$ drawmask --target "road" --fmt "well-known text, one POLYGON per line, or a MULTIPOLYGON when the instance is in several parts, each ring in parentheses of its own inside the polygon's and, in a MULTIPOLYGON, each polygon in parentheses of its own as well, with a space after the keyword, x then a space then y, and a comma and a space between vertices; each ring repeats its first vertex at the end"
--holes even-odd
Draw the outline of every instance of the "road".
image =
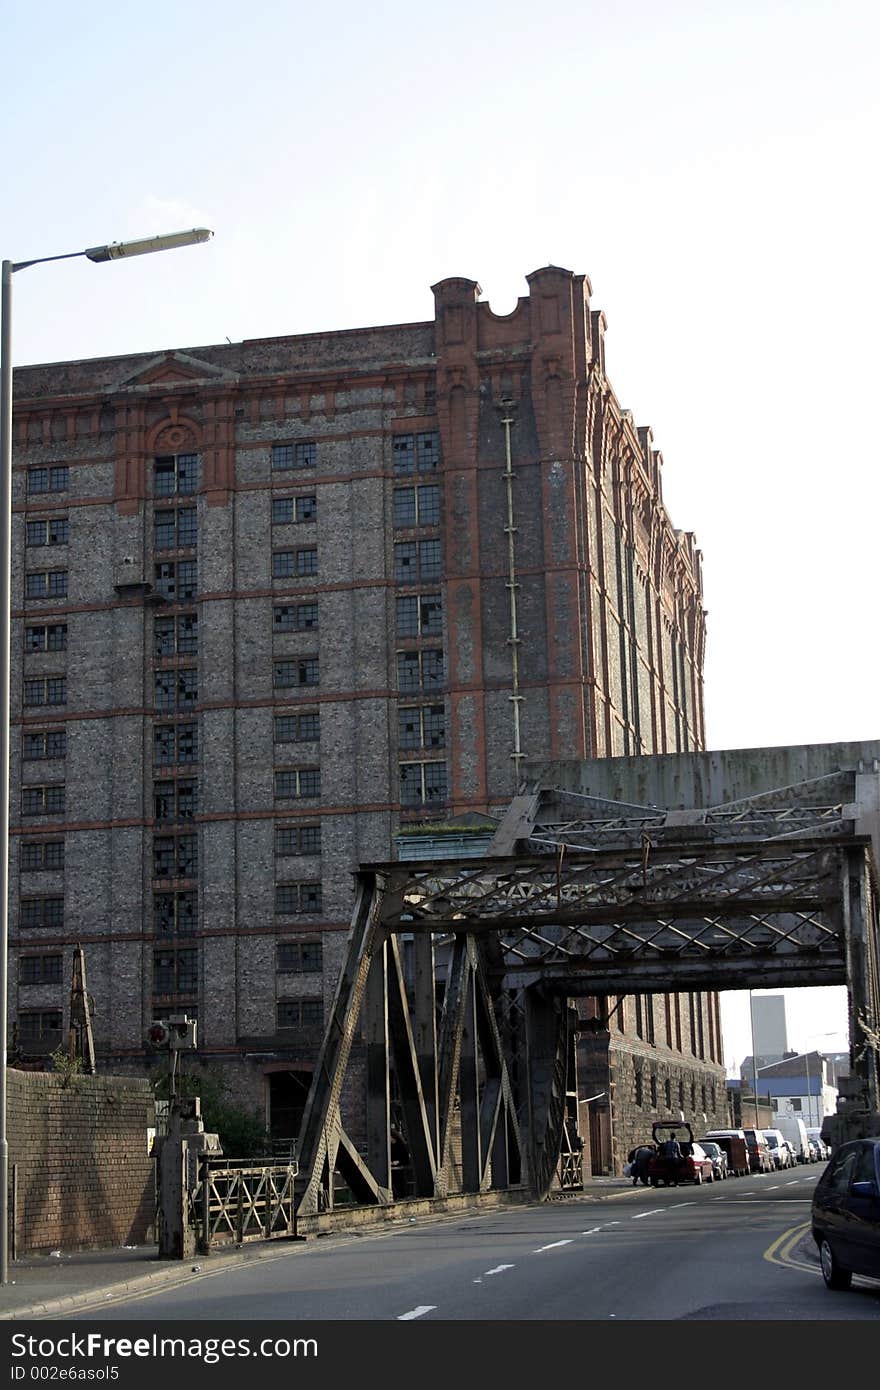
POLYGON ((880 1319, 880 1281, 856 1279, 852 1293, 832 1293, 824 1288, 809 1231, 810 1199, 821 1167, 813 1165, 788 1172, 671 1189, 626 1188, 600 1198, 585 1197, 480 1215, 421 1222, 358 1235, 323 1237, 295 1246, 281 1245, 261 1258, 211 1271, 209 1260, 181 1282, 138 1297, 100 1304, 101 1320, 299 1320, 503 1320, 755 1320, 880 1319))

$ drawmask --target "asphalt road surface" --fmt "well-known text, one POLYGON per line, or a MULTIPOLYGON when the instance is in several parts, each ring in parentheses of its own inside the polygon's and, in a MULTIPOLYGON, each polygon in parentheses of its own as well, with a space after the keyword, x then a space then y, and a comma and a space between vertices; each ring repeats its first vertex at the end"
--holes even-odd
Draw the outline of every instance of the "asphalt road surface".
POLYGON ((101 1321, 247 1320, 502 1320, 880 1320, 880 1282, 856 1278, 851 1293, 831 1293, 824 1287, 809 1230, 811 1195, 822 1168, 814 1165, 781 1173, 678 1188, 628 1188, 600 1198, 585 1197, 481 1215, 405 1224, 359 1235, 331 1236, 274 1248, 262 1258, 212 1272, 209 1259, 180 1282, 146 1295, 96 1303, 95 1310, 78 1311, 74 1320, 87 1320, 99 1307, 101 1321))

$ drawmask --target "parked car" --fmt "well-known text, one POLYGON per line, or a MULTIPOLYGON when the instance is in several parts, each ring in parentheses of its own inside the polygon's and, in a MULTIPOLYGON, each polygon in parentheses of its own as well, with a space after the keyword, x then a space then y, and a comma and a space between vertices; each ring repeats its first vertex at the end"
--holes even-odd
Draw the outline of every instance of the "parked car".
POLYGON ((809 1153, 810 1155, 809 1162, 815 1162, 819 1161, 820 1155, 817 1143, 813 1138, 808 1138, 809 1153))
POLYGON ((749 1163, 751 1173, 773 1172, 775 1167, 765 1135, 762 1129, 744 1127, 744 1134, 749 1153, 749 1163))
POLYGON ((792 1143, 787 1138, 783 1142, 789 1154, 789 1167, 793 1167, 797 1166, 798 1160, 797 1154, 792 1143))
POLYGON ((880 1136, 847 1142, 836 1148, 815 1189, 812 1204, 812 1234, 818 1248, 823 1278, 828 1289, 841 1290, 850 1288, 854 1273, 880 1279, 880 1136))
POLYGON ((685 1182, 700 1183, 714 1180, 713 1164, 701 1146, 694 1141, 691 1126, 685 1122, 668 1121, 656 1121, 652 1126, 652 1133, 658 1152, 649 1160, 648 1169, 649 1181, 652 1186, 667 1185, 678 1185, 685 1182))
POLYGON ((790 1154, 783 1135, 779 1129, 764 1129, 764 1133, 774 1165, 777 1170, 782 1170, 790 1167, 790 1154))
POLYGON ((744 1131, 739 1128, 729 1130, 713 1130, 708 1132, 705 1137, 718 1143, 727 1154, 728 1164, 728 1176, 748 1176, 750 1171, 748 1151, 744 1131))
POLYGON ((727 1154, 718 1141, 705 1138, 700 1138, 697 1142, 711 1161, 713 1169, 713 1180, 725 1180, 728 1175, 728 1161, 727 1154))
POLYGON ((809 1127, 807 1131, 808 1138, 815 1144, 819 1157, 820 1161, 827 1161, 830 1156, 830 1150, 821 1137, 820 1127, 809 1127))

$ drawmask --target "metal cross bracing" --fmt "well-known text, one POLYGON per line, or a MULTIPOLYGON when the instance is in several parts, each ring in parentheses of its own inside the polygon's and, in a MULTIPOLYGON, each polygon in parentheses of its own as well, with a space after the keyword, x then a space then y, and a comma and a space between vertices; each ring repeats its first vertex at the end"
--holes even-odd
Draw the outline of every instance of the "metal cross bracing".
POLYGON ((569 998, 645 992, 836 984, 848 985, 853 1062, 876 1109, 879 1100, 876 1038, 880 1015, 880 929, 876 864, 878 788, 870 784, 866 817, 856 774, 846 770, 710 806, 660 807, 540 787, 518 795, 498 825, 488 858, 387 863, 362 867, 349 947, 300 1133, 300 1211, 311 1212, 333 1205, 339 1183, 354 1200, 385 1204, 402 1195, 441 1198, 451 1192, 519 1188, 541 1196, 579 1181, 574 1037, 579 1023, 569 998), (353 1050, 365 1055, 366 1103, 362 1134, 349 1133, 342 1120, 343 1087, 353 1050))
POLYGON ((651 989, 651 976, 659 989, 673 968, 676 988, 746 988, 759 958, 768 984, 784 973, 789 983, 834 984, 846 981, 846 957, 842 905, 846 867, 858 850, 799 840, 780 846, 763 843, 678 848, 655 844, 640 854, 607 850, 597 857, 574 851, 516 859, 385 866, 386 889, 380 911, 383 924, 394 931, 493 934, 504 973, 525 985, 539 981, 567 996, 651 989))

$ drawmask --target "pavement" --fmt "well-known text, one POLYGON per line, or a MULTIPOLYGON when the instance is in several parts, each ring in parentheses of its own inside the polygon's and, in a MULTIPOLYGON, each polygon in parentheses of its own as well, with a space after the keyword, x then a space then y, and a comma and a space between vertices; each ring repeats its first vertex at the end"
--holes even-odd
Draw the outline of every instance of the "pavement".
MULTIPOLYGON (((160 1284, 167 1285, 191 1276, 197 1268, 216 1270, 223 1265, 258 1259, 268 1253, 277 1254, 278 1241, 256 1243, 221 1253, 184 1260, 159 1259, 156 1244, 76 1252, 59 1251, 49 1254, 29 1255, 10 1262, 7 1283, 0 1286, 0 1320, 15 1320, 61 1318, 80 1309, 93 1309, 99 1316, 100 1300, 117 1298, 125 1294, 142 1293, 160 1284)), ((595 1177, 585 1186, 578 1199, 606 1199, 634 1192, 631 1179, 622 1177, 595 1177)))

